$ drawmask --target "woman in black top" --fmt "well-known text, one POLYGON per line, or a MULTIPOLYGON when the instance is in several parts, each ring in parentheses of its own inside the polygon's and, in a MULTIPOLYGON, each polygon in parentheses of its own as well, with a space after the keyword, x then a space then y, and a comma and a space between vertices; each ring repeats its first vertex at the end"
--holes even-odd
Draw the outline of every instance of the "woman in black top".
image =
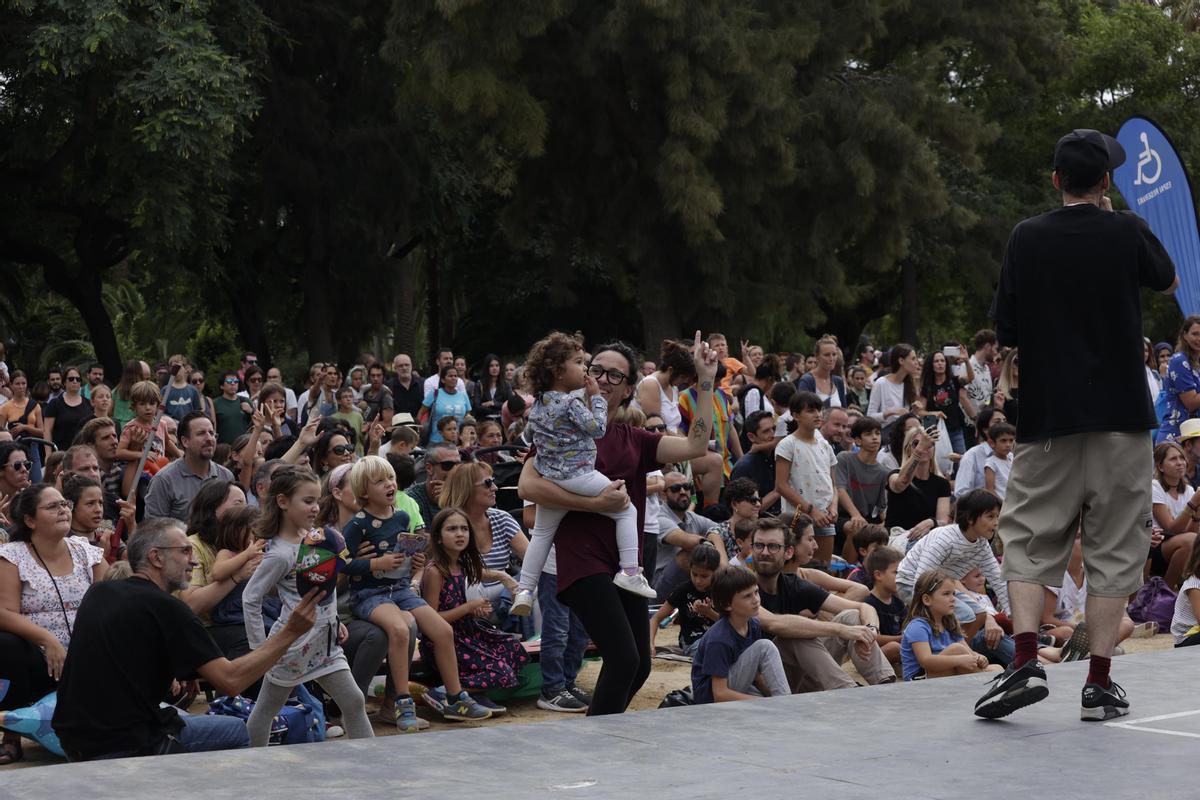
POLYGON ((487 419, 499 419, 504 405, 512 394, 511 387, 503 376, 503 365, 496 354, 487 354, 484 359, 479 380, 473 383, 469 391, 472 413, 476 420, 487 419))
MULTIPOLYGON (((936 350, 927 355, 922 372, 922 395, 925 402, 925 417, 936 416, 945 421, 953 452, 960 455, 966 452, 964 433, 965 421, 963 407, 974 417, 974 410, 966 387, 974 380, 965 348, 961 348, 954 362, 949 361, 942 351, 936 350), (966 364, 967 375, 962 378, 954 374, 952 368, 955 362, 966 364)), ((923 420, 923 424, 928 424, 928 420, 923 420)))
POLYGON ((909 540, 914 541, 924 535, 936 525, 948 524, 950 520, 950 483, 939 473, 934 454, 937 439, 918 427, 912 427, 904 437, 903 460, 899 469, 889 474, 886 519, 888 528, 900 527, 910 531, 909 540))
POLYGON ((64 450, 70 447, 79 429, 94 416, 93 408, 87 398, 82 396, 82 379, 80 370, 75 367, 67 367, 64 373, 64 392, 48 403, 45 412, 45 437, 51 439, 59 450, 64 450))

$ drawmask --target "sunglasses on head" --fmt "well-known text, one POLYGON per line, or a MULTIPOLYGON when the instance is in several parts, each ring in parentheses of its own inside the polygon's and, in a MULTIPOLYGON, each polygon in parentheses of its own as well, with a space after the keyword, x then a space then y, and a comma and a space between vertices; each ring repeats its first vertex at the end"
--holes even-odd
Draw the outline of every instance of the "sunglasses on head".
POLYGON ((676 492, 683 491, 681 492, 691 493, 694 488, 694 483, 688 482, 673 486, 667 487, 666 491, 671 492, 676 492))

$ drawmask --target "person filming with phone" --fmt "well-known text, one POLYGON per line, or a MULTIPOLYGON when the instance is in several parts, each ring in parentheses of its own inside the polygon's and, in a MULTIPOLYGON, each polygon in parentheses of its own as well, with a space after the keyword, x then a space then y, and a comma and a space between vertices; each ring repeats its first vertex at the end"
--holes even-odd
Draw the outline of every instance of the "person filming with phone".
POLYGON ((973 418, 976 413, 967 388, 975 379, 965 347, 952 343, 943 347, 941 351, 932 351, 926 356, 921 374, 921 386, 925 412, 922 420, 923 426, 935 425, 938 419, 945 423, 953 453, 960 455, 966 452, 964 429, 968 417, 973 418))
POLYGON ((934 456, 938 435, 936 427, 925 428, 914 426, 905 433, 900 467, 889 475, 887 483, 887 523, 890 528, 899 527, 909 531, 909 542, 916 541, 935 527, 948 524, 950 520, 950 482, 941 475, 934 456))

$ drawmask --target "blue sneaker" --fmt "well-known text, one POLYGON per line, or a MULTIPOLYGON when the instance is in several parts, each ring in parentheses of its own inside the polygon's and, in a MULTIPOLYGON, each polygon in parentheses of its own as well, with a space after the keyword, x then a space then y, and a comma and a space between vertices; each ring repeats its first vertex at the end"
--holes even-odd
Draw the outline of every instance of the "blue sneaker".
POLYGON ((427 688, 422 697, 423 701, 437 712, 443 713, 446 707, 447 701, 446 693, 444 687, 427 688))
POLYGON ((429 722, 417 717, 415 702, 411 697, 399 699, 394 710, 394 722, 398 730, 402 733, 413 733, 429 728, 429 722))
POLYGON ((492 711, 484 707, 464 691, 458 697, 448 701, 442 711, 443 718, 452 721, 480 721, 492 717, 492 711))
POLYGON ((499 716, 507 711, 506 707, 493 701, 484 693, 478 693, 472 696, 475 701, 482 707, 491 711, 492 716, 499 716))

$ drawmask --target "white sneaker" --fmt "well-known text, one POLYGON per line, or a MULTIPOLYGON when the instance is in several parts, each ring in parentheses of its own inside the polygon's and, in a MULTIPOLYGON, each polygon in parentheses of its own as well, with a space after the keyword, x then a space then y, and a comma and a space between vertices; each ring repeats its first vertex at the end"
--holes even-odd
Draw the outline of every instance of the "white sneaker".
POLYGON ((655 598, 657 594, 644 577, 642 570, 638 568, 637 572, 632 575, 627 574, 622 571, 618 572, 613 579, 614 584, 619 588, 649 599, 655 598))
POLYGON ((532 592, 528 590, 518 590, 513 603, 509 610, 509 614, 513 616, 527 616, 531 614, 533 604, 534 596, 532 592))

